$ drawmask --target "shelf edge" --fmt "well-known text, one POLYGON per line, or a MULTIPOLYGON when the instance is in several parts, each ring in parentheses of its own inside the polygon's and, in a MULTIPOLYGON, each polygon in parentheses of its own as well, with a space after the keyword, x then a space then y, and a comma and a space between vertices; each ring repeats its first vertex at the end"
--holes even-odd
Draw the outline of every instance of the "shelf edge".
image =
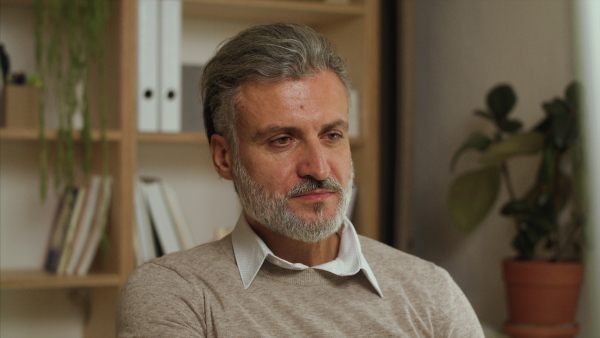
POLYGON ((91 274, 83 276, 59 276, 44 271, 34 270, 6 270, 1 272, 0 285, 0 289, 4 290, 33 289, 73 288, 84 287, 117 287, 121 285, 121 277, 117 274, 91 274))
MULTIPOLYGON (((0 140, 4 140, 8 141, 12 140, 17 141, 39 141, 39 130, 30 128, 24 129, 8 128, 4 128, 0 128, 0 140)), ((117 141, 121 139, 122 135, 121 131, 109 130, 106 135, 109 141, 117 141)), ((46 139, 52 141, 58 139, 58 132, 55 130, 46 130, 46 139)), ((100 131, 94 130, 91 135, 93 141, 101 141, 101 136, 100 131)), ((74 139, 77 141, 82 139, 81 132, 74 132, 74 139)))

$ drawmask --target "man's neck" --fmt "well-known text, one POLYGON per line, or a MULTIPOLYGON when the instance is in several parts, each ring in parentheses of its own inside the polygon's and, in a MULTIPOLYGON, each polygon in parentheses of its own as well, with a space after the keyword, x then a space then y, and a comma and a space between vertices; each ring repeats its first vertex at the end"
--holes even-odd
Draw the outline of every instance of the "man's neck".
POLYGON ((255 232, 265 243, 273 253, 278 257, 292 263, 301 263, 307 266, 311 267, 323 264, 337 259, 340 243, 340 236, 336 233, 321 241, 317 242, 303 242, 292 239, 273 231, 254 221, 249 221, 250 225, 255 232))

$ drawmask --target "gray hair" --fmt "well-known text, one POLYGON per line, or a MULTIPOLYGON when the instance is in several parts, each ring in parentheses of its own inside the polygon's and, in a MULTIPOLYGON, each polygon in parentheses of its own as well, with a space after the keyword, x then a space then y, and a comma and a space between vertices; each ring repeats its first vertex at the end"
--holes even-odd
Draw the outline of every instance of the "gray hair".
POLYGON ((349 83, 346 73, 346 62, 336 54, 333 46, 325 37, 308 27, 296 24, 278 23, 254 26, 241 32, 232 38, 225 41, 215 55, 206 65, 204 69, 201 86, 205 127, 209 143, 212 135, 216 133, 222 135, 236 148, 237 140, 235 131, 238 115, 236 107, 236 97, 242 85, 249 81, 272 83, 290 79, 295 80, 305 78, 325 70, 330 70, 337 74, 349 92, 349 83))

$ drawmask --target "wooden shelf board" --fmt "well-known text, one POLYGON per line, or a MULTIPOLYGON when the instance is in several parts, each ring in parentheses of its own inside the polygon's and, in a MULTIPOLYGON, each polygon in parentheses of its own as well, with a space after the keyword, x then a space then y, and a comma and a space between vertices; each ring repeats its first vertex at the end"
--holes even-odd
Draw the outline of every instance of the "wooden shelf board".
POLYGON ((138 133, 137 137, 138 141, 143 142, 150 143, 154 142, 159 143, 194 143, 207 144, 207 138, 205 133, 182 132, 184 133, 169 134, 171 133, 138 133))
POLYGON ((255 22, 262 22, 285 21, 296 22, 310 25, 329 24, 333 22, 342 21, 362 16, 366 13, 364 6, 359 4, 333 4, 315 1, 303 1, 257 0, 253 1, 243 0, 184 0, 183 9, 184 16, 204 18, 222 19, 255 22))
MULTIPOLYGON (((183 15, 192 17, 225 19, 247 21, 293 21, 308 24, 329 23, 333 21, 342 20, 365 15, 365 8, 363 4, 352 2, 345 4, 338 4, 315 0, 199 0, 183 0, 183 15)), ((0 0, 0 5, 34 6, 34 0, 0 0)))
MULTIPOLYGON (((35 141, 39 140, 39 130, 35 128, 20 129, 12 128, 6 128, 2 127, 4 128, 0 128, 0 140, 28 140, 35 141)), ((107 133, 107 139, 110 141, 117 141, 121 138, 121 134, 119 131, 109 130, 107 133)), ((56 130, 46 130, 46 136, 48 140, 56 140, 58 133, 56 130)), ((97 141, 101 139, 100 135, 100 131, 94 130, 96 131, 92 131, 92 140, 97 141)), ((75 132, 75 140, 81 140, 81 132, 75 132)))
POLYGON ((38 289, 61 288, 92 287, 106 287, 119 286, 121 282, 120 276, 116 274, 91 274, 84 276, 60 276, 41 270, 4 270, 0 272, 0 289, 38 289))
MULTIPOLYGON (((207 138, 205 133, 192 133, 189 132, 185 133, 172 134, 166 133, 141 133, 137 134, 137 140, 144 143, 192 143, 207 144, 207 138)), ((353 147, 359 147, 365 142, 361 137, 354 137, 350 139, 350 145, 353 147)))
POLYGON ((30 6, 34 5, 34 0, 0 0, 0 5, 15 5, 26 6, 30 6))

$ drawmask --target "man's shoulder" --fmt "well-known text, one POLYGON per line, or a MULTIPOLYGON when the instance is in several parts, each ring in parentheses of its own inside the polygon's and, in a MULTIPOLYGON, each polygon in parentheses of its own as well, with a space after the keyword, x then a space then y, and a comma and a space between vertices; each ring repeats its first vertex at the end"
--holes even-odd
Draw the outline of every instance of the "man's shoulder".
POLYGON ((378 257, 376 258, 388 258, 396 260, 407 261, 411 263, 426 264, 432 264, 418 257, 400 250, 389 245, 376 240, 365 236, 358 235, 361 245, 362 250, 365 255, 373 255, 378 257))
POLYGON ((130 332, 132 336, 158 336, 156 330, 161 330, 160 336, 174 336, 164 333, 172 329, 179 328, 183 330, 191 330, 180 336, 197 336, 206 329, 202 321, 198 321, 198 317, 203 315, 206 290, 222 290, 229 291, 235 287, 240 288, 242 283, 231 277, 235 270, 233 254, 228 252, 231 240, 225 239, 201 245, 188 250, 172 253, 149 261, 136 268, 130 276, 120 292, 118 307, 118 318, 117 325, 120 332, 130 332), (179 324, 168 327, 170 322, 179 324))
POLYGON ((430 330, 428 336, 440 336, 444 332, 453 332, 452 336, 463 337, 483 337, 479 323, 471 306, 462 291, 445 269, 419 257, 406 253, 375 240, 360 236, 361 245, 365 258, 376 276, 385 298, 395 303, 396 307, 404 309, 410 308, 415 317, 433 325, 428 328, 430 330))
POLYGON ((172 271, 184 278, 190 274, 196 275, 200 272, 216 269, 225 269, 229 266, 235 266, 235 259, 234 259, 230 236, 228 236, 220 240, 203 244, 187 250, 171 253, 151 260, 138 267, 137 270, 157 270, 172 271))
POLYGON ((182 294, 190 295, 195 294, 201 289, 208 285, 211 289, 220 288, 230 288, 239 287, 241 283, 233 255, 231 248, 231 239, 225 238, 221 240, 201 245, 188 250, 172 253, 149 261, 137 267, 129 277, 122 291, 123 297, 127 299, 138 296, 145 299, 163 294, 168 290, 171 295, 182 294))
POLYGON ((384 271, 396 275, 396 277, 409 275, 415 277, 420 275, 424 277, 431 277, 434 275, 446 274, 446 271, 433 263, 411 254, 405 252, 373 239, 363 236, 359 236, 361 244, 362 251, 367 261, 373 270, 384 271))

